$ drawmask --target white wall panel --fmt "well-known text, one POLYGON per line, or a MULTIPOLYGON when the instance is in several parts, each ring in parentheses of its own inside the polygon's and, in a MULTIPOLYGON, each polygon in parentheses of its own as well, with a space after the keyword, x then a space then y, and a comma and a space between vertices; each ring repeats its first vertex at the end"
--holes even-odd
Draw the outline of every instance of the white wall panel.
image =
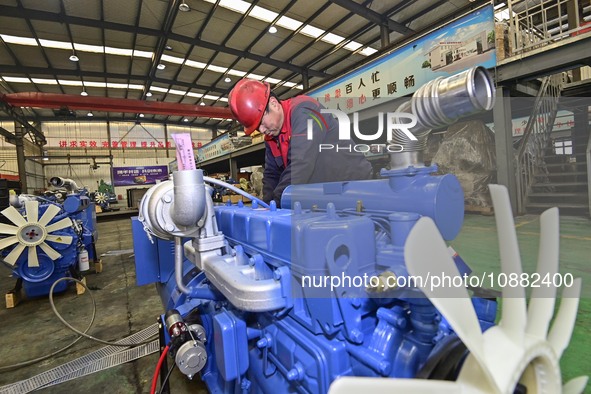
MULTIPOLYGON (((91 192, 96 191, 101 180, 112 184, 111 167, 109 157, 99 157, 113 155, 112 162, 114 167, 126 167, 166 165, 175 160, 175 145, 171 133, 190 133, 195 146, 208 143, 211 139, 211 130, 204 128, 186 127, 174 125, 165 126, 158 124, 138 124, 130 122, 74 122, 43 122, 41 129, 49 142, 42 150, 26 142, 25 151, 26 156, 41 156, 44 152, 51 160, 38 162, 27 160, 27 169, 30 192, 51 188, 48 182, 51 177, 56 176, 73 179, 81 187, 85 187, 91 192), (94 162, 99 163, 98 168, 94 168, 94 162)), ((18 175, 15 147, 2 139, 0 141, 0 173, 18 175)), ((115 195, 121 195, 120 207, 127 207, 126 190, 132 188, 145 188, 152 185, 141 186, 115 187, 115 195)), ((1 122, 0 126, 14 132, 14 122, 1 122)))

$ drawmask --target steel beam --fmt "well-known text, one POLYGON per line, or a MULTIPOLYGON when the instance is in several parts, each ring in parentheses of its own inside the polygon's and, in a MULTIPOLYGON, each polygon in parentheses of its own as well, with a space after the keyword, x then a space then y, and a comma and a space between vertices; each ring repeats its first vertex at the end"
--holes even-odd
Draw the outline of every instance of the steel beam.
POLYGON ((0 65, 0 74, 12 73, 19 74, 23 73, 37 75, 49 75, 55 78, 56 75, 63 76, 74 76, 79 78, 81 74, 85 77, 105 79, 125 79, 145 82, 149 80, 153 82, 158 82, 169 85, 175 85, 188 88, 214 92, 222 94, 227 93, 227 89, 222 89, 214 87, 175 80, 170 80, 156 77, 151 79, 146 75, 135 75, 121 74, 109 72, 83 71, 68 69, 45 68, 37 67, 23 67, 7 65, 0 65))
POLYGON ((7 113, 8 116, 14 121, 24 127, 27 133, 31 134, 36 144, 41 146, 46 144, 46 139, 42 132, 29 123, 26 118, 17 112, 14 107, 7 102, 3 100, 1 95, 0 97, 0 109, 7 113))
POLYGON ((15 142, 15 135, 10 132, 2 127, 0 127, 0 135, 4 136, 7 142, 14 144, 15 142))
POLYGON ((591 65, 591 34, 587 34, 576 37, 569 38, 553 44, 528 52, 514 60, 510 57, 506 63, 499 64, 496 69, 496 82, 499 84, 505 84, 512 83, 519 80, 527 80, 553 74, 579 66, 586 65, 591 65))
POLYGON ((390 30, 395 31, 406 36, 413 34, 415 31, 402 24, 397 22, 366 7, 351 0, 330 0, 331 2, 340 6, 378 25, 386 27, 390 30))
MULTIPOLYGON (((47 21, 92 27, 111 30, 159 37, 163 34, 160 30, 123 24, 119 23, 79 17, 68 15, 62 15, 49 12, 1 5, 0 8, 0 15, 24 19, 38 20, 47 21)), ((304 70, 308 70, 310 75, 315 77, 326 78, 331 75, 320 71, 308 69, 304 67, 299 67, 289 63, 280 61, 264 56, 257 55, 250 52, 222 46, 205 40, 172 33, 168 35, 168 39, 174 40, 184 43, 218 51, 236 56, 245 58, 284 69, 301 74, 304 70)))
POLYGON ((232 113, 228 107, 217 107, 161 102, 126 99, 70 95, 51 94, 47 93, 28 92, 26 93, 17 93, 7 94, 0 96, 0 101, 3 101, 13 106, 25 107, 58 108, 66 107, 73 110, 91 110, 111 112, 136 113, 198 117, 214 117, 232 119, 232 113))

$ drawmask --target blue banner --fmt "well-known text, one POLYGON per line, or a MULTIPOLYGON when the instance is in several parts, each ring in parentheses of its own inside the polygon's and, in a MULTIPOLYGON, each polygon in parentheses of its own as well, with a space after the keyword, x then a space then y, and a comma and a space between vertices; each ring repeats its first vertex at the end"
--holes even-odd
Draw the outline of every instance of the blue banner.
POLYGON ((152 166, 130 167, 113 167, 113 178, 114 186, 134 186, 154 184, 158 181, 168 180, 168 166, 164 165, 162 166, 152 166))

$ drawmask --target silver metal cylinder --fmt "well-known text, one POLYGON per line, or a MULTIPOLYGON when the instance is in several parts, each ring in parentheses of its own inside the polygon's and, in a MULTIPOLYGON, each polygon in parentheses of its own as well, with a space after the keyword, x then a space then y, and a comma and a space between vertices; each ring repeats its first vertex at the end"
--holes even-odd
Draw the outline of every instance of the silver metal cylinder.
MULTIPOLYGON (((394 130, 392 142, 403 146, 403 152, 391 154, 391 169, 400 168, 415 159, 423 159, 417 155, 407 153, 409 152, 423 151, 426 147, 427 137, 431 130, 447 126, 463 118, 492 109, 495 99, 495 91, 492 79, 486 69, 482 67, 475 67, 447 78, 439 77, 423 85, 413 94, 412 98, 399 106, 396 112, 403 113, 411 113, 417 117, 417 125, 409 130, 417 137, 417 141, 412 141, 402 132, 394 130)), ((421 161, 411 165, 424 165, 421 161)))
POLYGON ((55 187, 62 187, 66 188, 69 192, 73 192, 79 189, 79 188, 75 181, 71 179, 67 178, 57 177, 51 177, 49 183, 55 187))

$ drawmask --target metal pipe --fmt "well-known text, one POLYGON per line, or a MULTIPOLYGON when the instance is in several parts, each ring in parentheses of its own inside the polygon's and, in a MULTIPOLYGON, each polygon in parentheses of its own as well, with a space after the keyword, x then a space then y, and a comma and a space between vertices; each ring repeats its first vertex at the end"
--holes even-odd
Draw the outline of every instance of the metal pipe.
POLYGON ((174 200, 170 208, 170 214, 173 221, 177 226, 188 227, 195 226, 205 213, 205 186, 203 178, 203 171, 195 169, 193 170, 186 170, 173 172, 173 188, 174 200))
MULTIPOLYGON (((495 96, 492 79, 484 67, 475 67, 446 78, 439 77, 423 85, 415 92, 410 100, 405 102, 398 107, 396 113, 411 113, 417 117, 417 124, 408 130, 417 137, 417 141, 412 141, 400 130, 394 130, 392 142, 403 146, 403 152, 392 153, 390 165, 392 169, 403 168, 413 165, 422 165, 422 153, 426 147, 427 138, 432 129, 436 129, 450 125, 458 120, 493 108, 495 96)), ((400 120, 396 120, 396 123, 405 123, 400 120)))
POLYGON ((219 298, 210 288, 199 288, 193 287, 191 288, 184 285, 183 280, 183 254, 182 237, 174 237, 174 253, 175 281, 178 289, 183 293, 193 298, 215 300, 219 298))
POLYGON ((78 185, 76 184, 74 180, 68 178, 56 177, 52 177, 50 180, 50 184, 56 187, 65 187, 68 191, 72 193, 79 189, 78 185))
POLYGON ((265 208, 271 208, 268 204, 243 190, 233 186, 230 184, 214 178, 208 177, 203 177, 204 181, 220 186, 222 186, 234 192, 250 199, 257 202, 261 206, 265 208))

